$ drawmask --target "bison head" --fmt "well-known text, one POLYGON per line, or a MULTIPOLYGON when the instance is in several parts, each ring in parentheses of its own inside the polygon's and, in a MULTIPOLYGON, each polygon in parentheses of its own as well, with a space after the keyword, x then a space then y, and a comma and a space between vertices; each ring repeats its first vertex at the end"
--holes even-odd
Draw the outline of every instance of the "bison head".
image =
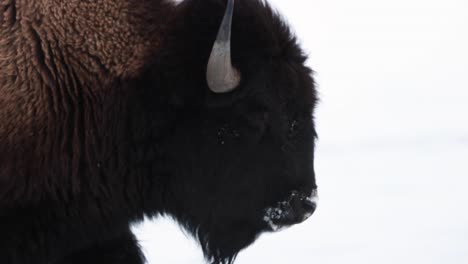
POLYGON ((165 162, 168 174, 165 193, 165 212, 171 215, 197 237, 208 259, 216 263, 230 263, 239 251, 253 242, 262 232, 273 231, 301 222, 308 218, 315 210, 316 185, 314 173, 314 143, 316 136, 313 119, 313 112, 316 102, 316 93, 310 69, 304 65, 306 58, 289 28, 270 7, 262 1, 239 0, 233 10, 233 1, 214 0, 191 0, 180 4, 165 60, 161 60, 158 78, 165 80, 171 102, 172 128, 168 139, 164 141, 167 151, 165 162), (231 17, 234 12, 231 29, 231 17))

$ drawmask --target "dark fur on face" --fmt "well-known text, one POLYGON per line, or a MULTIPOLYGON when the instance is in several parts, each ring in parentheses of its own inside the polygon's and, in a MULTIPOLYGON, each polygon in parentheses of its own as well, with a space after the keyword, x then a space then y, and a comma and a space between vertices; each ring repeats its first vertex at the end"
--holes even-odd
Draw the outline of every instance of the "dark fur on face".
MULTIPOLYGON (((150 31, 133 37, 145 39, 144 45, 136 45, 137 57, 128 55, 130 65, 123 66, 106 55, 118 56, 116 50, 83 57, 93 62, 96 72, 79 63, 79 56, 61 46, 47 45, 50 36, 44 37, 39 33, 40 45, 34 47, 44 54, 36 60, 42 69, 37 73, 27 66, 19 78, 31 83, 22 91, 10 77, 0 77, 0 95, 11 96, 0 107, 0 120, 9 125, 0 125, 0 149, 5 154, 0 159, 0 263, 43 263, 66 264, 80 255, 86 263, 142 263, 143 259, 128 226, 144 216, 170 215, 199 240, 207 260, 213 263, 232 263, 239 252, 253 242, 262 232, 271 231, 264 219, 265 209, 285 200, 292 191, 299 191, 309 195, 317 188, 313 169, 315 130, 313 121, 316 93, 310 69, 304 65, 306 58, 289 28, 277 14, 261 0, 237 0, 233 19, 232 40, 233 64, 242 74, 242 82, 235 91, 225 94, 214 94, 208 88, 205 78, 206 65, 226 4, 225 0, 187 0, 176 7, 150 0, 152 8, 145 9, 141 3, 135 13, 141 15, 134 32, 150 31), (10 115, 15 108, 24 109, 26 123, 10 115), (103 258, 103 254, 109 256, 122 255, 112 260, 103 258), (157 19, 165 15, 165 9, 169 18, 157 19), (17 123, 25 129, 15 129, 17 123), (150 10, 159 16, 149 15, 150 10)), ((0 53, 6 51, 0 39, 0 53)), ((85 47, 82 53, 93 53, 85 47)), ((133 41, 125 41, 131 48, 133 41)), ((131 50, 127 45, 122 51, 131 50)))
POLYGON ((168 158, 171 162, 170 169, 174 170, 172 190, 174 197, 168 212, 172 215, 198 238, 207 257, 216 263, 229 263, 241 249, 252 243, 261 232, 267 230, 262 218, 263 209, 286 197, 291 190, 301 190, 308 192, 316 188, 313 172, 313 147, 315 135, 312 111, 317 101, 310 69, 304 66, 305 56, 287 26, 265 3, 257 1, 237 1, 233 24, 233 61, 236 68, 240 70, 243 79, 240 88, 228 94, 217 95, 209 92, 204 80, 206 63, 225 6, 224 1, 187 1, 180 6, 182 13, 173 34, 178 41, 169 49, 168 62, 163 59, 160 65, 149 72, 150 78, 164 72, 173 84, 172 96, 177 108, 174 112, 176 123, 168 144, 168 158))

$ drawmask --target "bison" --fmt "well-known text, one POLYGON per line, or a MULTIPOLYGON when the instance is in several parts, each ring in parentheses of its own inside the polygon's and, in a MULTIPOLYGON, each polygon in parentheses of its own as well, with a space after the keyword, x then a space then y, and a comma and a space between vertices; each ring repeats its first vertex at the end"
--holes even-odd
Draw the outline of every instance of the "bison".
POLYGON ((171 216, 198 240, 209 263, 232 263, 239 251, 251 244, 262 233, 301 223, 315 211, 316 184, 313 161, 316 135, 313 116, 317 98, 311 69, 305 66, 306 57, 286 22, 262 0, 224 0, 186 0, 179 4, 161 0, 0 0, 0 264, 59 264, 88 263, 143 264, 144 258, 129 225, 146 217, 171 216))

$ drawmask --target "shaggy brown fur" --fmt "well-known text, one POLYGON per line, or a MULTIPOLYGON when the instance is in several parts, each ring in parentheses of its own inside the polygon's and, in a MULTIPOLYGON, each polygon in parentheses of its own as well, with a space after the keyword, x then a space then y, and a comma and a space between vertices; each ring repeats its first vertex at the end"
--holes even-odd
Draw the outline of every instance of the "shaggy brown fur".
MULTIPOLYGON (((76 141, 85 130, 92 134, 93 127, 82 127, 83 119, 102 113, 103 101, 118 91, 108 91, 120 86, 115 84, 140 74, 145 65, 152 63, 147 59, 156 57, 174 7, 168 3, 156 0, 103 0, 93 1, 71 0, 0 0, 0 147, 2 154, 0 158, 0 204, 6 200, 16 200, 9 193, 14 189, 15 195, 32 198, 43 194, 44 189, 55 193, 69 185, 51 186, 47 183, 54 181, 33 176, 45 168, 30 166, 38 162, 36 157, 42 157, 46 160, 52 160, 52 155, 59 157, 65 162, 79 162, 79 157, 70 157, 69 148, 73 148, 74 156, 85 150, 76 145, 76 141), (54 139, 63 142, 46 142, 54 139), (33 171, 22 171, 29 167, 33 171), (35 193, 36 189, 42 194, 35 193), (22 193, 17 189, 24 189, 22 193)), ((70 166, 68 175, 77 175, 77 166, 70 166)))

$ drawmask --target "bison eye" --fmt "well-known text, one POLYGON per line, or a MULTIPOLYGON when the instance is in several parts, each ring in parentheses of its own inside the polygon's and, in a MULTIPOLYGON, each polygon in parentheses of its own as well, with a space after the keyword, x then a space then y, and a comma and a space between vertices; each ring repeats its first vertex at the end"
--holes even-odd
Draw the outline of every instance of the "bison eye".
POLYGON ((288 138, 294 138, 297 134, 299 129, 300 123, 300 122, 296 117, 289 122, 288 134, 288 138))

